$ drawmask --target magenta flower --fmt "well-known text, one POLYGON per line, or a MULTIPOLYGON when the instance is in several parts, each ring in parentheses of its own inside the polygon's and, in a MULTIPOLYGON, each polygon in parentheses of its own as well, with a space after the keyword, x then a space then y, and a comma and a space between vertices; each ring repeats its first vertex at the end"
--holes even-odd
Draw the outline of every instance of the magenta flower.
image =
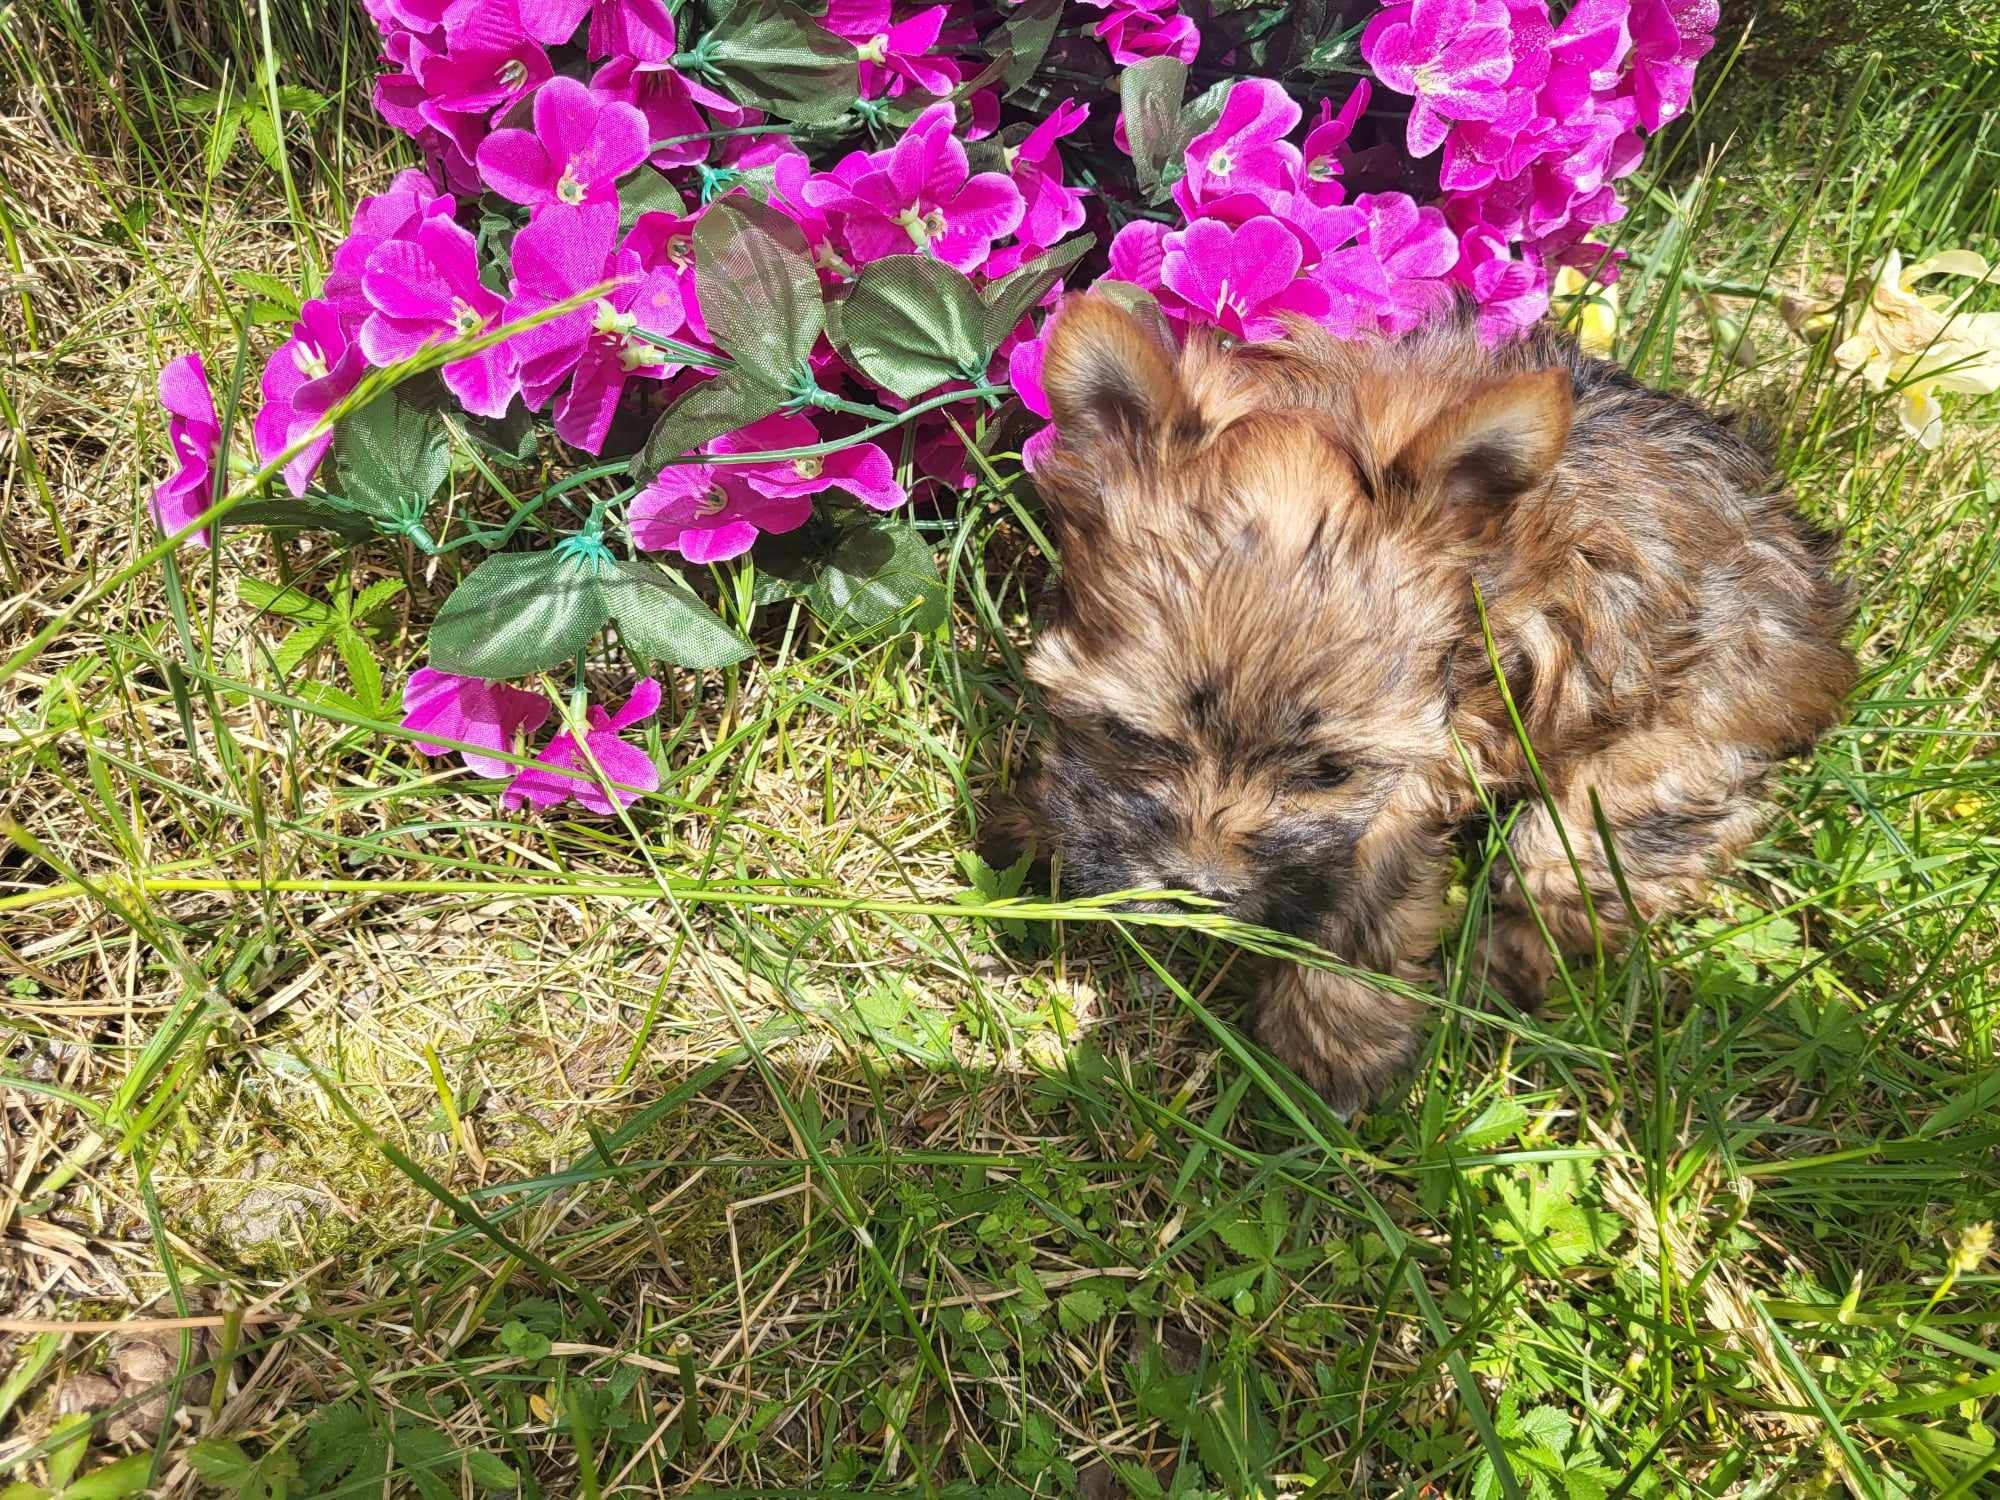
MULTIPOLYGON (((447 673, 426 667, 413 672, 404 689, 402 728, 420 732, 414 747, 425 756, 454 754, 456 747, 423 737, 427 735, 511 754, 521 754, 522 742, 546 720, 552 708, 546 697, 501 683, 447 673)), ((470 750, 456 750, 468 766, 484 775, 503 776, 516 769, 510 762, 470 750)))
POLYGON ((616 203, 616 181, 646 161, 649 143, 647 118, 631 104, 596 98, 586 85, 564 76, 552 79, 536 93, 533 108, 534 130, 498 129, 478 147, 477 162, 484 181, 500 195, 533 208, 548 204, 616 203))
POLYGON ((629 57, 644 65, 659 67, 668 63, 676 50, 676 26, 666 0, 521 0, 521 14, 526 29, 536 40, 553 47, 571 41, 586 12, 590 15, 588 50, 592 57, 629 57))
MULTIPOLYGON (((474 236, 448 219, 432 218, 418 225, 411 238, 385 241, 369 257, 361 284, 372 310, 360 330, 360 345, 370 362, 382 366, 413 356, 430 344, 476 335, 494 326, 503 309, 502 300, 479 280, 474 236)), ((518 386, 518 370, 510 343, 503 343, 444 365, 442 378, 470 413, 494 417, 503 416, 518 386)))
POLYGON ((1421 159, 1439 148, 1455 120, 1498 120, 1516 101, 1503 87, 1513 70, 1509 16, 1505 0, 1410 0, 1385 8, 1366 25, 1360 51, 1382 84, 1414 99, 1405 134, 1410 155, 1421 159))
MULTIPOLYGON (((331 301, 314 298, 304 303, 291 337, 275 351, 262 372, 260 384, 264 400, 254 423, 253 435, 259 458, 268 462, 308 435, 359 382, 365 370, 364 356, 353 336, 354 326, 331 301)), ((316 437, 285 466, 284 477, 293 494, 302 496, 334 439, 330 429, 316 437)))
POLYGON ((1640 123, 1652 131, 1681 114, 1690 100, 1695 63, 1712 49, 1719 16, 1719 0, 1633 0, 1630 23, 1632 40, 1632 86, 1640 123))
MULTIPOLYGON (((908 496, 894 478, 894 467, 885 451, 877 444, 863 442, 822 455, 735 466, 751 489, 774 498, 812 496, 838 486, 875 510, 893 510, 906 502, 908 496)), ((810 419, 802 415, 781 413, 769 416, 710 442, 707 449, 714 454, 744 454, 815 445, 823 440, 810 419)))
POLYGON ((900 22, 892 22, 890 0, 831 0, 821 24, 832 33, 854 43, 859 59, 860 96, 865 99, 900 96, 912 87, 927 95, 949 94, 959 83, 959 69, 950 59, 932 56, 950 8, 941 4, 918 12, 900 22))
POLYGON ((628 380, 635 376, 659 379, 672 371, 665 353, 634 334, 639 328, 663 336, 678 332, 683 320, 681 289, 673 271, 643 272, 638 250, 616 247, 618 215, 614 204, 545 208, 514 237, 514 289, 505 311, 506 321, 517 321, 608 282, 615 282, 595 302, 523 331, 508 342, 519 363, 521 390, 530 409, 540 409, 566 380, 570 387, 555 408, 554 425, 562 439, 592 454, 600 453, 628 380))
MULTIPOLYGON (((212 505, 213 477, 221 446, 221 426, 201 356, 192 352, 167 363, 159 375, 159 399, 168 416, 168 438, 178 463, 175 473, 156 488, 152 503, 153 516, 163 532, 171 536, 212 505)), ((205 529, 190 536, 191 543, 207 547, 210 534, 205 529)))
POLYGON ((1008 356, 1008 378, 1016 394, 1030 412, 1042 418, 1046 424, 1025 440, 1022 449, 1023 467, 1032 474, 1058 439, 1042 377, 1046 346, 1046 327, 1036 338, 1017 344, 1008 356))
POLYGON ((742 106, 673 68, 647 69, 631 57, 619 56, 605 63, 591 79, 591 89, 600 99, 612 99, 637 107, 646 119, 648 142, 677 141, 651 154, 651 163, 663 169, 706 161, 715 143, 701 139, 685 139, 715 128, 731 128, 763 121, 762 112, 742 106))
POLYGON ((621 739, 621 731, 654 715, 662 693, 655 678, 640 680, 627 702, 613 715, 594 704, 588 709, 588 728, 581 744, 571 731, 557 734, 535 760, 552 770, 530 768, 519 771, 501 795, 502 806, 511 809, 530 803, 543 808, 555 807, 572 798, 590 811, 606 815, 630 805, 659 786, 659 771, 647 753, 621 739), (560 775, 555 768, 572 770, 579 775, 560 775))
POLYGON ((1108 47, 1112 61, 1122 67, 1155 56, 1170 55, 1187 64, 1194 60, 1201 39, 1193 19, 1176 13, 1176 0, 1081 0, 1085 3, 1108 13, 1091 30, 1108 47))
POLYGON ((1315 203, 1329 208, 1344 202, 1345 190, 1339 179, 1343 171, 1342 152, 1372 94, 1368 80, 1362 79, 1352 89, 1336 116, 1330 98, 1322 101, 1319 117, 1306 136, 1302 150, 1302 192, 1315 203))
POLYGON ((1548 307, 1548 277, 1541 264, 1513 257, 1505 240, 1477 223, 1470 225, 1461 236, 1459 258, 1451 273, 1452 281, 1469 290, 1478 306, 1477 327, 1483 340, 1494 344, 1519 335, 1539 320, 1548 307))
POLYGON ((1298 276, 1304 257, 1298 236, 1279 220, 1265 216, 1251 219, 1235 229, 1213 220, 1198 220, 1170 239, 1161 268, 1163 288, 1195 320, 1251 341, 1280 336, 1284 326, 1278 315, 1288 312, 1316 318, 1328 312, 1329 296, 1323 284, 1298 276))
POLYGON ((531 38, 515 0, 479 0, 454 12, 454 24, 447 27, 445 51, 413 50, 408 61, 426 97, 419 111, 430 124, 445 129, 442 115, 456 113, 494 117, 552 76, 552 68, 544 49, 531 38))
POLYGON ((1171 232, 1167 226, 1156 221, 1140 219, 1128 223, 1115 234, 1109 253, 1109 276, 1155 292, 1162 285, 1161 269, 1168 247, 1167 241, 1171 232))
POLYGON ((1025 253, 1018 258, 1030 258, 1034 252, 1050 247, 1083 225, 1085 214, 1082 203, 1087 191, 1063 184, 1063 165, 1056 143, 1082 127, 1089 113, 1087 106, 1070 99, 1055 107, 1006 157, 1009 173, 1025 204, 1017 234, 1025 253))
POLYGON ((806 204, 836 219, 850 260, 858 265, 898 252, 923 251, 962 271, 973 272, 987 260, 993 241, 1014 231, 1025 211, 1021 193, 1007 177, 998 173, 970 174, 964 146, 952 135, 953 108, 941 103, 921 113, 893 148, 877 153, 851 153, 830 171, 808 179, 802 190, 806 204))
POLYGON ((1386 273, 1391 301, 1382 313, 1383 330, 1394 335, 1410 331, 1448 304, 1451 294, 1445 278, 1459 259, 1458 240, 1438 208, 1420 207, 1405 193, 1385 193, 1359 196, 1353 205, 1367 215, 1366 242, 1386 273))
POLYGON ((385 240, 409 238, 422 221, 435 217, 450 219, 457 208, 452 196, 436 194, 430 179, 420 172, 407 169, 396 176, 385 193, 364 197, 357 206, 348 236, 336 250, 320 296, 338 307, 344 315, 357 323, 369 310, 360 282, 368 257, 385 240))
POLYGON ((750 487, 741 467, 689 464, 666 467, 633 502, 627 515, 634 545, 649 551, 675 551, 692 563, 723 561, 747 552, 761 533, 780 534, 797 529, 811 516, 812 503, 810 497, 770 497, 750 487))
POLYGON ((1197 206, 1238 194, 1248 194, 1265 205, 1298 187, 1302 168, 1301 151, 1284 138, 1300 121, 1301 109, 1275 80, 1252 78, 1232 85, 1216 124, 1190 142, 1186 152, 1186 175, 1176 189, 1177 202, 1192 216, 1197 206))

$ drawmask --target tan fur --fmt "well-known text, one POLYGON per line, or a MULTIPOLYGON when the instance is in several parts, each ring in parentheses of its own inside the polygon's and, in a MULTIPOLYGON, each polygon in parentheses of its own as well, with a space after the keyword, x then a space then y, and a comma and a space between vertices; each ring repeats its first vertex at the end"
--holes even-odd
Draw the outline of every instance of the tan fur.
MULTIPOLYGON (((1052 335, 1043 376, 1063 439, 1039 474, 1063 553, 1058 605, 1029 662, 1052 719, 1027 828, 1075 888, 1204 890, 1249 919, 1297 929, 1357 964, 1409 979, 1433 965, 1454 838, 1484 803, 1523 804, 1493 886, 1487 977, 1525 1004, 1540 996, 1554 965, 1529 903, 1566 951, 1590 945, 1586 902, 1610 938, 1695 898, 1704 879, 1754 837, 1769 770, 1836 722, 1855 668, 1842 640, 1851 602, 1829 571, 1835 539, 1804 521, 1756 448, 1693 404, 1645 388, 1551 334, 1488 350, 1462 318, 1399 342, 1339 343, 1304 325, 1280 343, 1235 349, 1203 337, 1183 348, 1100 297, 1066 307, 1052 335), (1585 873, 1582 893, 1523 756, 1481 634, 1481 599, 1500 664, 1585 873), (1638 909, 1626 911, 1592 825, 1595 788, 1638 909)), ((1351 978, 1288 967, 1269 983, 1259 1029, 1274 1051, 1343 1106, 1359 1102, 1414 1051, 1418 1009, 1351 978)))

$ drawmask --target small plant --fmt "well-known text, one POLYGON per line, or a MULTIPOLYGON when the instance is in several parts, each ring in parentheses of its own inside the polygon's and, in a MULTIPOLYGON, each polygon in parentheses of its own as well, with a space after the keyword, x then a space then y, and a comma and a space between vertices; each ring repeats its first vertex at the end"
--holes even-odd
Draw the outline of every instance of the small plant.
MULTIPOLYGON (((297 315, 262 371, 249 474, 222 452, 239 413, 219 414, 198 355, 175 360, 161 378, 178 468, 154 500, 162 529, 198 544, 228 524, 330 532, 348 548, 395 543, 431 559, 449 594, 430 616, 429 663, 403 690, 403 725, 429 753, 455 749, 486 772, 518 769, 517 739, 550 719, 549 699, 508 681, 571 672, 574 703, 507 801, 561 802, 542 782, 575 782, 582 806, 611 813, 654 784, 582 696, 584 666, 726 668, 753 649, 743 632, 756 608, 790 598, 846 630, 939 629, 947 606, 929 549, 909 518, 1036 454, 1051 438, 1039 376, 1043 320, 1067 286, 1096 283, 1170 326, 1263 340, 1301 314, 1346 337, 1401 332, 1468 295, 1489 338, 1510 338, 1543 315, 1555 271, 1611 280, 1618 256, 1588 236, 1622 215, 1614 185, 1688 100, 1694 63, 1711 46, 1714 4, 1595 0, 1550 15, 1540 0, 1224 7, 1206 26, 1158 2, 1024 3, 985 28, 958 2, 897 17, 886 4, 839 3, 819 17, 783 0, 744 0, 675 12, 659 0, 468 0, 445 8, 378 1, 384 58, 375 104, 422 148, 427 164, 362 202, 323 282, 299 300, 259 281, 245 322, 297 315)), ((325 643, 341 655, 350 687, 318 692, 363 722, 390 718, 366 632, 343 625, 336 605, 280 648, 295 662, 325 643)), ((256 91, 184 101, 212 116, 211 167, 244 130, 271 157, 282 115, 318 106, 267 78, 256 91)))

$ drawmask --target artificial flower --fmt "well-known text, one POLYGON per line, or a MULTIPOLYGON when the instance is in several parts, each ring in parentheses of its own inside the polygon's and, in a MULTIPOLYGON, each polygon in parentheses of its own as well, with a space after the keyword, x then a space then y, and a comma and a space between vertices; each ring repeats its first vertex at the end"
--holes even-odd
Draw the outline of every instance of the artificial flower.
MULTIPOLYGON (((213 478, 221 447, 221 425, 201 355, 190 353, 170 361, 161 371, 158 387, 160 401, 168 416, 168 438, 178 464, 175 473, 157 486, 152 503, 154 519, 164 533, 176 533, 212 505, 213 478)), ((195 545, 208 546, 209 534, 205 528, 188 538, 195 545)))
POLYGON ((588 86, 567 77, 555 77, 535 93, 532 130, 501 129, 488 136, 477 149, 476 163, 487 185, 502 196, 534 208, 548 204, 616 203, 616 181, 645 162, 649 147, 647 117, 631 104, 597 97, 588 86))
POLYGON ((516 769, 509 761, 458 746, 471 745, 509 754, 520 754, 524 740, 546 720, 552 708, 546 697, 501 683, 449 673, 426 667, 413 672, 404 688, 402 727, 416 732, 415 747, 422 755, 437 756, 458 753, 469 767, 487 776, 505 775, 516 769))
MULTIPOLYGON (((254 422, 253 437, 259 457, 268 462, 309 435, 343 397, 356 388, 367 366, 355 335, 359 323, 333 302, 318 298, 304 302, 290 338, 278 347, 264 367, 259 384, 264 401, 254 422)), ((319 433, 287 463, 283 473, 291 492, 302 496, 334 439, 331 429, 319 433)))
POLYGON ((626 807, 659 786, 659 772, 649 755, 620 738, 622 731, 654 715, 662 694, 657 680, 647 678, 636 684, 628 701, 613 714, 591 704, 582 740, 569 730, 556 735, 536 758, 537 766, 520 770, 500 796, 503 807, 511 809, 530 803, 543 808, 555 807, 573 798, 588 810, 604 815, 626 807))

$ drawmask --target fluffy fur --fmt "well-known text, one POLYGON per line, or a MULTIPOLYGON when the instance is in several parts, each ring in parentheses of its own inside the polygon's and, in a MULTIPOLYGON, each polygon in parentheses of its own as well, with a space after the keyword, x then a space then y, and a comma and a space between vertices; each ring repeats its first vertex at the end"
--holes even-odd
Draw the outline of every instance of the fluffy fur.
MULTIPOLYGON (((1529 901, 1560 947, 1581 953, 1592 943, 1585 899, 1520 748, 1481 631, 1477 599, 1607 939, 1684 903, 1755 835, 1769 773, 1836 722, 1855 670, 1843 639, 1852 600, 1831 572, 1837 538, 1803 518, 1762 453, 1728 424, 1683 399, 1649 389, 1552 332, 1491 350, 1458 318, 1396 343, 1340 343, 1305 325, 1280 343, 1236 348, 1199 337, 1177 352, 1167 331, 1097 296, 1072 300, 1052 333, 1044 379, 1063 440, 1038 475, 1063 553, 1056 605, 1029 662, 1053 724, 1013 832, 1055 858, 1066 890, 1178 888, 1211 896, 1245 919, 1308 936, 1361 967, 1418 980, 1433 967, 1454 840, 1491 805, 1521 804, 1491 892, 1485 976, 1523 1005, 1540 998, 1555 969, 1529 901), (1627 910, 1594 831, 1590 792, 1600 799, 1636 908, 1627 910)), ((1413 1054, 1421 1009, 1352 978, 1286 965, 1267 980, 1257 1014, 1260 1039, 1340 1107, 1362 1103, 1413 1054)))

